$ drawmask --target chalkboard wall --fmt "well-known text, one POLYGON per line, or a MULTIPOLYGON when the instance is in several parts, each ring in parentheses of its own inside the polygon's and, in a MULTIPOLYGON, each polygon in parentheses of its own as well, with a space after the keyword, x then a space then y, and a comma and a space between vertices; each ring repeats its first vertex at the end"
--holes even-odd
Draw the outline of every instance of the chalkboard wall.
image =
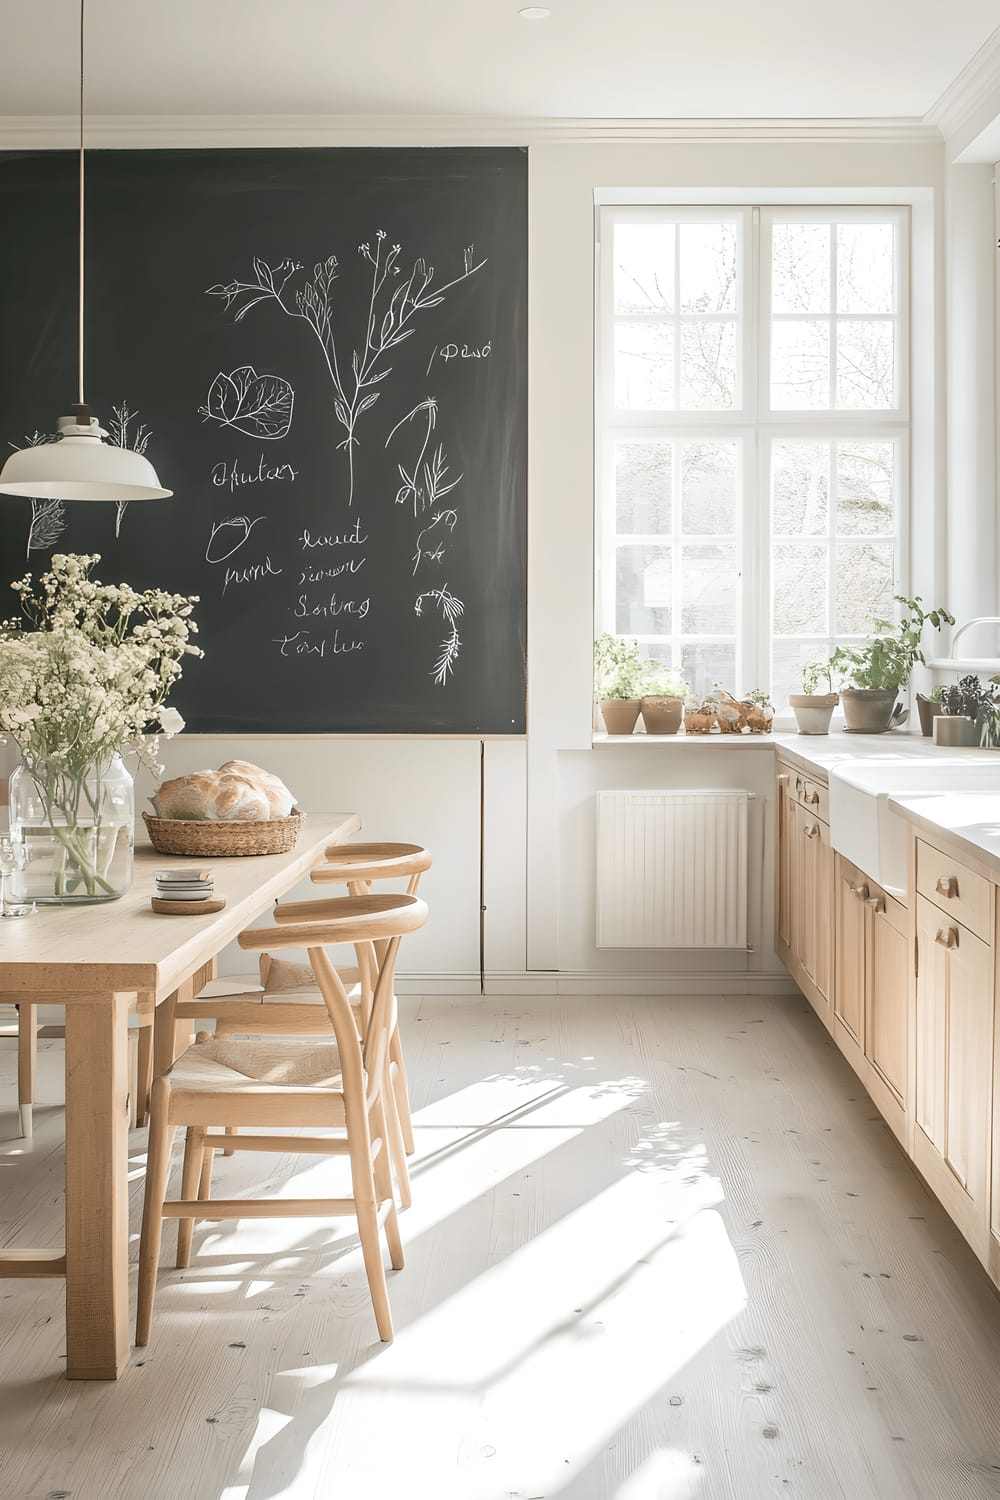
MULTIPOLYGON (((99 552, 99 577, 197 594, 203 660, 189 664, 174 700, 194 731, 520 734, 525 729, 526 354, 526 153, 509 149, 293 150, 90 152, 87 159, 87 398, 116 441, 144 448, 174 497, 167 501, 57 506, 0 496, 0 617, 14 608, 3 586, 27 570, 42 571, 52 550, 99 552)), ((0 447, 20 447, 54 424, 75 397, 76 158, 64 153, 0 154, 0 447)))

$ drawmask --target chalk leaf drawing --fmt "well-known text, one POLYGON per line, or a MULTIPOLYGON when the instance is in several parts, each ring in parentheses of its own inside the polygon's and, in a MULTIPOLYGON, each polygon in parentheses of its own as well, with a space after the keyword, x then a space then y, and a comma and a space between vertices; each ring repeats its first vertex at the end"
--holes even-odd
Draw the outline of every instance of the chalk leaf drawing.
POLYGON ((294 392, 289 382, 282 377, 270 374, 258 374, 252 365, 247 365, 233 370, 228 374, 220 371, 210 386, 206 404, 198 408, 205 421, 210 419, 250 437, 263 440, 278 440, 288 435, 293 417, 294 392))
MULTIPOLYGON (((121 404, 112 408, 112 415, 108 422, 108 433, 113 443, 120 447, 130 449, 139 454, 145 454, 152 434, 147 425, 139 421, 138 414, 133 412, 125 400, 121 404)), ((119 537, 125 510, 129 502, 125 501, 116 501, 115 536, 119 537)))
POLYGON ((217 564, 229 558, 245 544, 253 528, 265 517, 259 516, 251 520, 248 516, 240 515, 213 521, 211 532, 206 548, 205 559, 209 564, 217 564))
POLYGON ((215 284, 206 293, 223 299, 227 309, 236 308, 235 321, 239 321, 256 305, 272 299, 285 316, 305 322, 320 346, 332 392, 334 417, 346 434, 338 444, 348 455, 348 504, 353 504, 355 483, 354 450, 360 441, 356 434, 359 419, 377 403, 382 392, 377 388, 393 371, 386 357, 415 331, 411 325, 416 315, 441 305, 450 290, 475 274, 487 262, 485 257, 477 262, 472 245, 463 250, 461 271, 446 282, 435 283, 435 268, 422 258, 416 258, 407 274, 400 264, 401 244, 387 244, 386 231, 379 229, 373 241, 362 242, 357 251, 368 267, 364 300, 368 309, 363 342, 349 353, 338 346, 334 328, 334 287, 339 277, 339 262, 335 255, 314 264, 312 276, 297 288, 294 280, 303 265, 287 258, 274 266, 257 255, 253 260, 253 280, 215 284))
POLYGON ((424 592, 416 598, 414 606, 415 614, 421 618, 425 604, 431 607, 436 606, 448 628, 430 674, 437 685, 443 687, 452 673, 461 650, 461 641, 456 623, 464 613, 464 603, 450 592, 446 582, 439 588, 424 592))

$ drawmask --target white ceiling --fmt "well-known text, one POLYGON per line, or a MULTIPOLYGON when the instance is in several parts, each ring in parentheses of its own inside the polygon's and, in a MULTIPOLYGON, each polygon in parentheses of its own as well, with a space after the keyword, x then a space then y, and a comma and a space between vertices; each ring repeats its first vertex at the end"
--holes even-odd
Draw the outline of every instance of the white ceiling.
MULTIPOLYGON (((551 19, 530 23, 519 18, 517 0, 99 0, 87 0, 88 111, 93 114, 465 114, 542 117, 782 118, 922 117, 998 26, 998 0, 641 0, 551 0, 551 19)), ((75 107, 78 0, 0 0, 0 115, 69 114, 75 107)))

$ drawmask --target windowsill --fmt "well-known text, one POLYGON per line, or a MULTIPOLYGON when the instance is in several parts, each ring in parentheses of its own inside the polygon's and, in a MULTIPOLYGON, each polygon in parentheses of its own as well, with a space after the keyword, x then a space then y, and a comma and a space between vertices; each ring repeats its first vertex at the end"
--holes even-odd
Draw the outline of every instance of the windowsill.
POLYGON ((773 748, 777 737, 773 734, 756 734, 748 735, 713 733, 705 735, 680 733, 669 735, 658 735, 641 732, 634 732, 630 734, 612 735, 602 732, 594 732, 592 736, 592 748, 616 748, 624 745, 654 747, 658 748, 688 746, 693 747, 718 746, 729 749, 738 748, 773 748))

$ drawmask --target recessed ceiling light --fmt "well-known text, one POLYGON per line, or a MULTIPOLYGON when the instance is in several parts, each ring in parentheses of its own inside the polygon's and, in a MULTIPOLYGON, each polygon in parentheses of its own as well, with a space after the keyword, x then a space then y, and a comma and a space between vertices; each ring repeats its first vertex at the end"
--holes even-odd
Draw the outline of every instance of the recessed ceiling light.
POLYGON ((551 10, 547 7, 541 6, 530 6, 519 9, 518 13, 521 18, 530 21, 541 21, 549 18, 551 14, 551 10))

